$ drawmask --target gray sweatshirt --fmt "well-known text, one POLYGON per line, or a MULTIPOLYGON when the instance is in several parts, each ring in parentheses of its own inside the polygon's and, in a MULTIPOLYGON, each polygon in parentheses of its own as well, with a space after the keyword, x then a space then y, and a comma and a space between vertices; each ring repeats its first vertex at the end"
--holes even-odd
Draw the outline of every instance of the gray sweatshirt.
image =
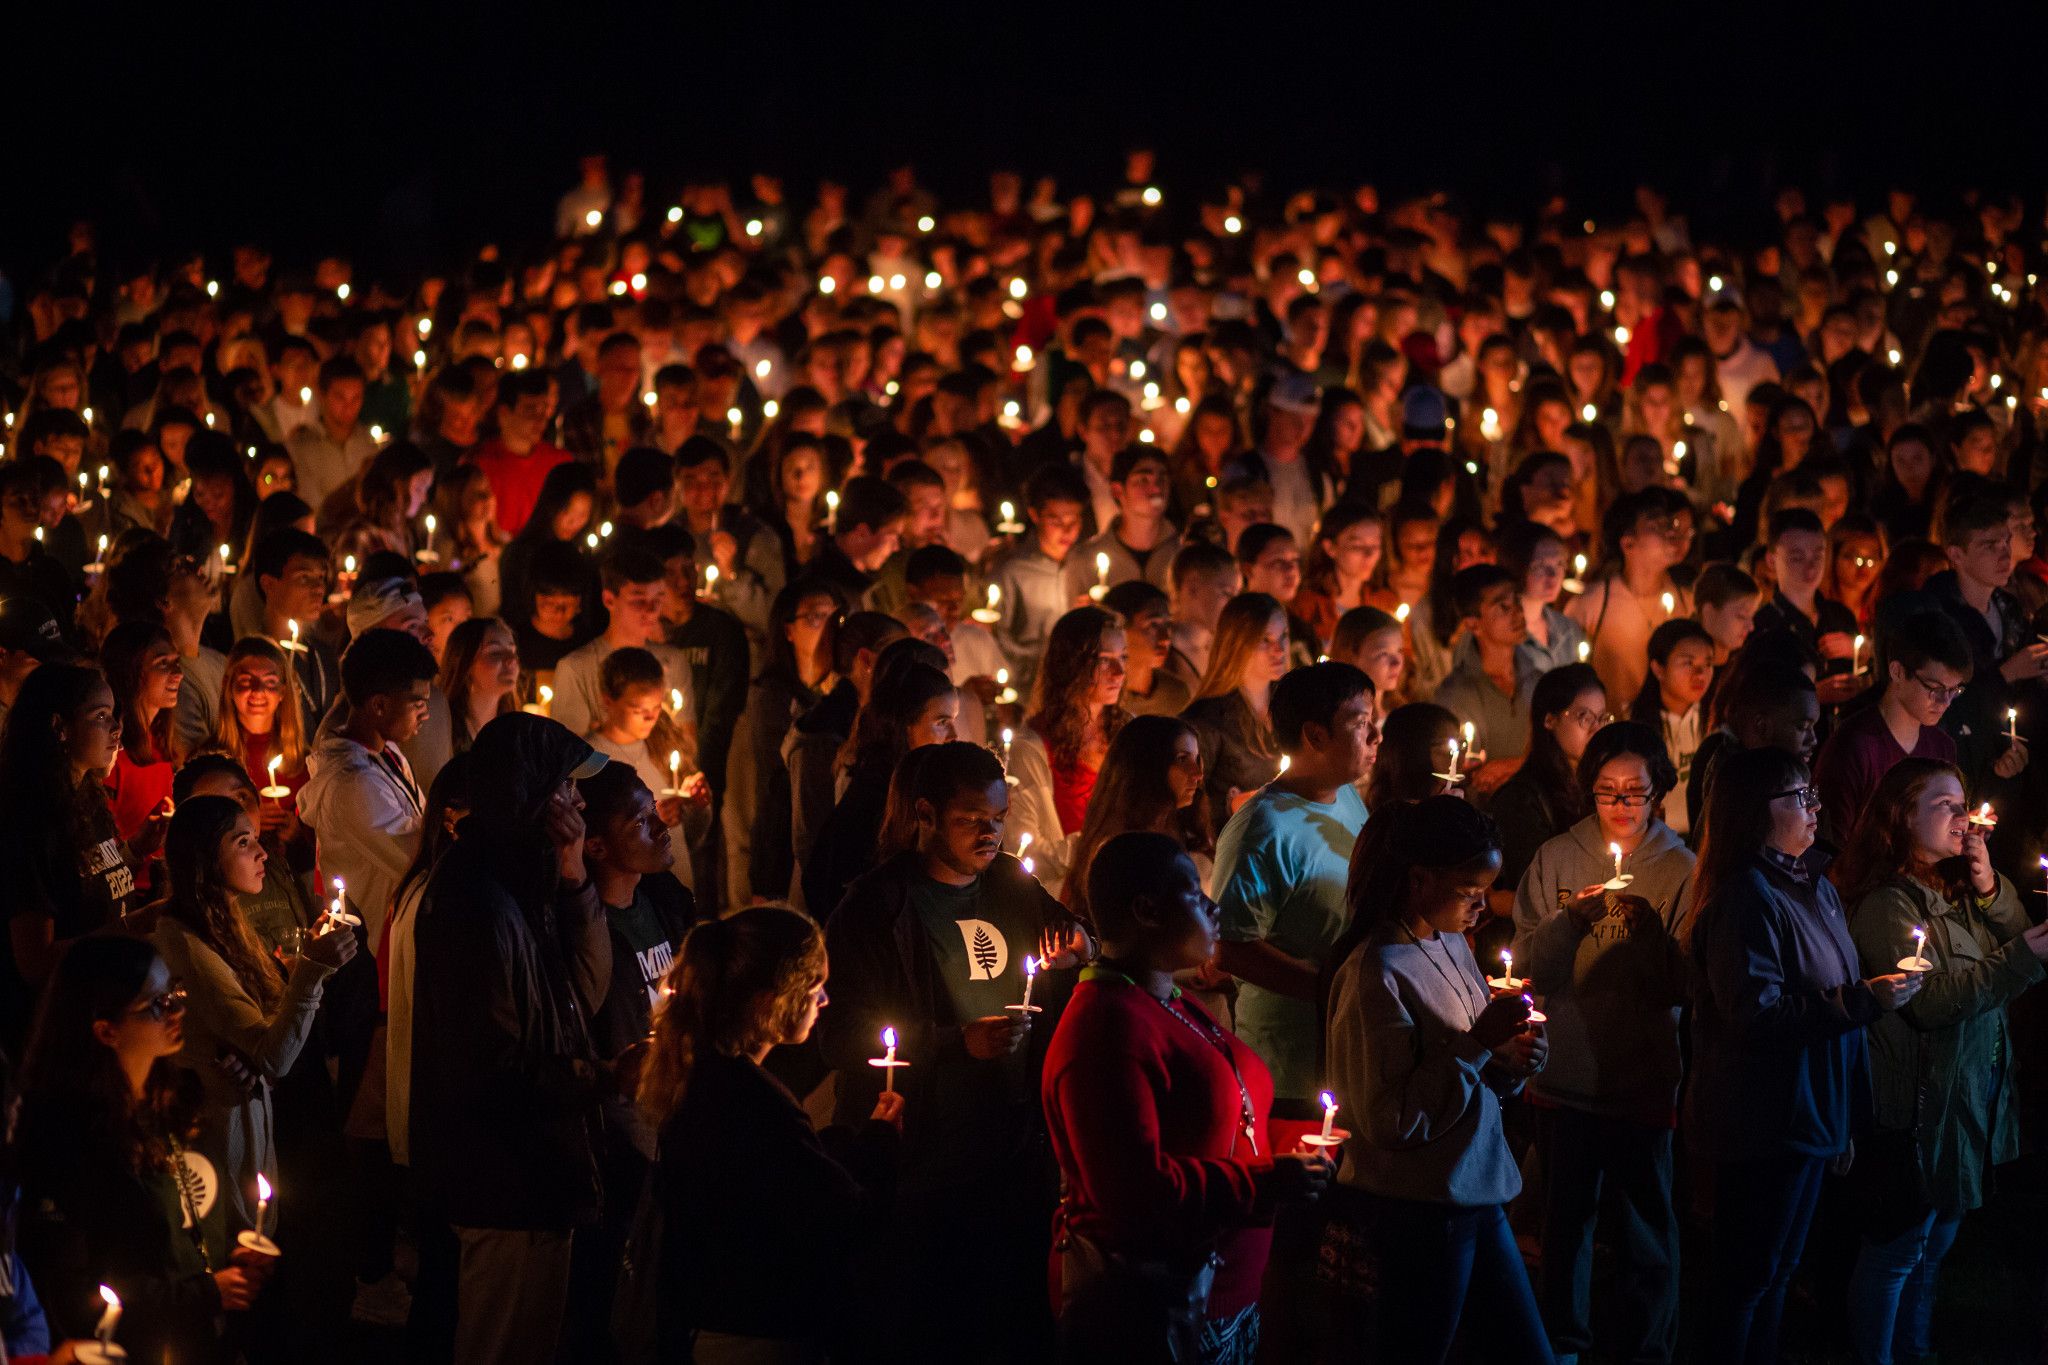
POLYGON ((1623 871, 1635 879, 1624 891, 1610 893, 1610 905, 1629 907, 1632 915, 1613 910, 1589 929, 1563 909, 1582 888, 1611 879, 1615 865, 1594 815, 1542 844, 1516 892, 1514 950, 1515 975, 1528 978, 1545 1014, 1551 1047, 1547 1066, 1532 1083, 1532 1094, 1544 1101, 1650 1126, 1672 1126, 1680 1074, 1678 1007, 1685 997, 1685 957, 1678 941, 1679 907, 1686 900, 1695 857, 1662 821, 1654 819, 1641 845, 1623 861, 1623 871))
POLYGON ((1340 1178, 1344 1183, 1384 1197, 1468 1207, 1505 1204, 1521 1192, 1520 1172, 1503 1136, 1500 1099, 1521 1087, 1468 1032, 1489 998, 1466 939, 1453 933, 1418 942, 1399 926, 1383 925, 1345 960, 1333 981, 1328 1029, 1327 1067, 1334 1096, 1342 1107, 1338 1124, 1352 1130, 1340 1178))

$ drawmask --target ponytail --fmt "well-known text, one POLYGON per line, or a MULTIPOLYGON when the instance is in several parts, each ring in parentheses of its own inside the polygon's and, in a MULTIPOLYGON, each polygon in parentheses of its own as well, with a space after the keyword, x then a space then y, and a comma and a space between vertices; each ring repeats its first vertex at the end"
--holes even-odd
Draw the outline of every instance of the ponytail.
POLYGON ((653 1017, 651 1046, 642 1077, 637 1103, 650 1122, 659 1127, 682 1102, 697 1060, 708 1052, 736 1056, 791 1040, 827 970, 823 933, 812 919, 784 905, 749 907, 727 918, 707 920, 690 929, 665 979, 653 1017))

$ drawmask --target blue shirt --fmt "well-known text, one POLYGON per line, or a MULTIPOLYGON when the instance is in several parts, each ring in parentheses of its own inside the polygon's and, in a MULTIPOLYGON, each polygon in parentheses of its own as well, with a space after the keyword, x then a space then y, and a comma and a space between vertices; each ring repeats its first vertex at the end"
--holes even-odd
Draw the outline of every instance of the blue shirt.
MULTIPOLYGON (((1220 909, 1220 938, 1232 942, 1265 942, 1290 956, 1321 966, 1349 920, 1344 896, 1352 847, 1367 818, 1367 809, 1355 786, 1346 783, 1330 803, 1315 803, 1269 786, 1260 790, 1229 820, 1218 839, 1213 880, 1220 909)), ((1319 1027, 1316 1003, 1285 996, 1241 981, 1235 1014, 1236 1030, 1273 1072, 1276 1099, 1310 1098, 1321 1088, 1317 1068, 1319 1027)))

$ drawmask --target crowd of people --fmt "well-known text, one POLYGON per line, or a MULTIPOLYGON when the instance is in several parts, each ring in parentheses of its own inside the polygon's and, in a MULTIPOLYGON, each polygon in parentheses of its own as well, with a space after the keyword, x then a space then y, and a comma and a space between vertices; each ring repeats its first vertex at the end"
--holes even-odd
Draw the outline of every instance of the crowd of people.
POLYGON ((363 1351, 456 1362, 1447 1361, 1770 1362, 1809 1240, 1837 1264, 1803 1293, 1815 1331, 1872 1365, 1930 1359, 1943 1260, 2038 1118, 2020 1069, 2048 1044, 2024 1002, 2048 958, 2042 894, 2048 678, 2048 246, 2016 200, 1861 205, 1783 190, 1769 231, 1711 241, 1648 185, 1620 217, 1470 215, 1449 195, 1232 189, 1185 204, 1138 151, 1102 194, 996 174, 980 202, 944 203, 901 167, 862 202, 832 183, 798 204, 775 178, 685 185, 672 205, 594 156, 547 225, 420 279, 380 277, 336 254, 285 270, 262 248, 155 258, 79 224, 61 261, 12 291, 0 385, 0 1038, 6 1098, 0 1357, 320 1362, 363 1351))

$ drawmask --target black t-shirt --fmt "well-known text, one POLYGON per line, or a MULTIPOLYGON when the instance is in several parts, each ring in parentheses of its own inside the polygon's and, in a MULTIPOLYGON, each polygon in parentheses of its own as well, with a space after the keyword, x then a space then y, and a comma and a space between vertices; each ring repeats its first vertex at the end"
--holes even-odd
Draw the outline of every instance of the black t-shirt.
POLYGON ((746 702, 751 654, 744 626, 729 612, 701 603, 693 604, 690 620, 669 629, 668 644, 682 652, 689 672, 699 739, 699 765, 714 793, 724 792, 727 760, 735 727, 746 702))
POLYGON ((556 668, 562 658, 585 642, 580 632, 574 632, 567 638, 559 640, 542 634, 527 621, 515 625, 515 640, 521 669, 527 672, 550 672, 556 668))
POLYGON ((612 944, 612 970, 607 995, 593 1022, 593 1043, 599 1056, 611 1059, 650 1034, 652 1009, 682 937, 696 917, 692 894, 670 873, 642 878, 629 905, 604 907, 612 944))
POLYGON ((92 933, 117 921, 126 911, 135 891, 135 875, 105 802, 93 802, 83 832, 71 833, 58 826, 44 832, 15 825, 0 842, 0 939, 0 1040, 18 1057, 36 999, 15 963, 10 924, 19 915, 40 914, 51 918, 54 939, 60 942, 92 933))

